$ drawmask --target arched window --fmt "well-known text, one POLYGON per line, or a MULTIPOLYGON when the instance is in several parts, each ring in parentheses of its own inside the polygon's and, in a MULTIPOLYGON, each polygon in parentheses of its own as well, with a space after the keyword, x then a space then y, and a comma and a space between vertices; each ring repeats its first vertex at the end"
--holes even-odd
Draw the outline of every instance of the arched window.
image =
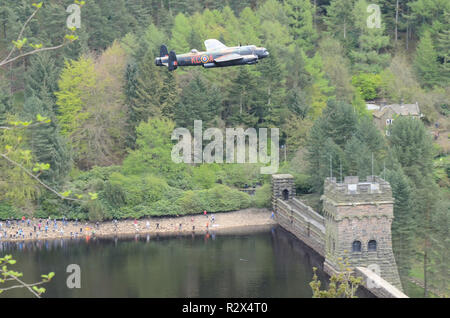
POLYGON ((376 240, 370 240, 368 243, 368 251, 371 252, 376 251, 377 247, 377 243, 376 240))
POLYGON ((352 244, 352 252, 361 252, 361 242, 359 241, 354 241, 352 244))
POLYGON ((282 196, 283 196, 283 200, 287 201, 288 199, 289 201, 289 192, 286 188, 284 191, 283 189, 282 196))

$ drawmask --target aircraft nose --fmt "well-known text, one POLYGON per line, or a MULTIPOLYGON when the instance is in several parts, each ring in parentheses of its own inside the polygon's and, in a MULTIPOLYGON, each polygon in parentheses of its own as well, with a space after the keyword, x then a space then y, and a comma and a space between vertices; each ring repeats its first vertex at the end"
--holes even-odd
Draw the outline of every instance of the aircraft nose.
POLYGON ((262 51, 262 56, 260 57, 264 58, 269 56, 270 55, 269 51, 265 48, 263 48, 262 51))

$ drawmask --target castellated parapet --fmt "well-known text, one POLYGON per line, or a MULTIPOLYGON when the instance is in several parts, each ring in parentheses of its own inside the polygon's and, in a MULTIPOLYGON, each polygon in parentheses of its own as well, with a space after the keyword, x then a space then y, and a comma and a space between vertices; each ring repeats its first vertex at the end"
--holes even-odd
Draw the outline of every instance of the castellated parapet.
POLYGON ((391 233, 391 226, 393 218, 393 207, 394 201, 391 188, 388 182, 376 176, 370 176, 363 182, 357 177, 345 177, 344 182, 337 182, 335 178, 326 178, 324 186, 324 193, 322 197, 325 222, 325 258, 324 269, 331 274, 337 272, 340 268, 339 263, 347 257, 352 267, 366 267, 376 272, 380 276, 401 290, 402 288, 392 248, 391 233))

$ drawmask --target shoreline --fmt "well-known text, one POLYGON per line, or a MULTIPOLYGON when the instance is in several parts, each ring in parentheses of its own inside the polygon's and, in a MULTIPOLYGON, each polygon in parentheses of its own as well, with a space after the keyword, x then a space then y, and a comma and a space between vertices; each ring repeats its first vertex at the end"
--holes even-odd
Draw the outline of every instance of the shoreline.
POLYGON ((118 237, 120 236, 127 237, 141 235, 171 236, 192 234, 223 233, 240 233, 250 230, 260 230, 278 224, 271 217, 271 211, 266 208, 249 208, 230 212, 208 213, 206 217, 202 214, 176 217, 171 216, 161 217, 149 217, 136 220, 136 226, 133 220, 126 219, 117 221, 117 230, 112 220, 100 222, 97 229, 96 222, 79 222, 76 226, 74 221, 67 222, 64 226, 62 221, 57 221, 57 228, 55 229, 53 220, 49 222, 48 231, 45 233, 45 228, 47 219, 41 221, 42 225, 40 231, 37 226, 34 232, 34 225, 39 221, 35 220, 30 226, 20 221, 18 226, 15 224, 6 229, 5 221, 0 231, 2 235, 0 242, 25 242, 45 240, 65 239, 96 238, 118 237), (14 237, 18 232, 21 228, 24 236, 14 237), (5 229, 7 233, 7 238, 3 237, 5 229), (212 222, 212 215, 216 219, 212 222))

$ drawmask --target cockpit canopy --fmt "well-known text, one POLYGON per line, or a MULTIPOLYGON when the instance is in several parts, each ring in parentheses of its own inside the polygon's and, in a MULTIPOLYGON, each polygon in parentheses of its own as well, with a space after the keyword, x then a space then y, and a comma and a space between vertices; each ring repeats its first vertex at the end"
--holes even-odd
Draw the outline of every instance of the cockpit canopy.
POLYGON ((198 53, 198 51, 199 50, 193 49, 189 52, 194 53, 198 53))

